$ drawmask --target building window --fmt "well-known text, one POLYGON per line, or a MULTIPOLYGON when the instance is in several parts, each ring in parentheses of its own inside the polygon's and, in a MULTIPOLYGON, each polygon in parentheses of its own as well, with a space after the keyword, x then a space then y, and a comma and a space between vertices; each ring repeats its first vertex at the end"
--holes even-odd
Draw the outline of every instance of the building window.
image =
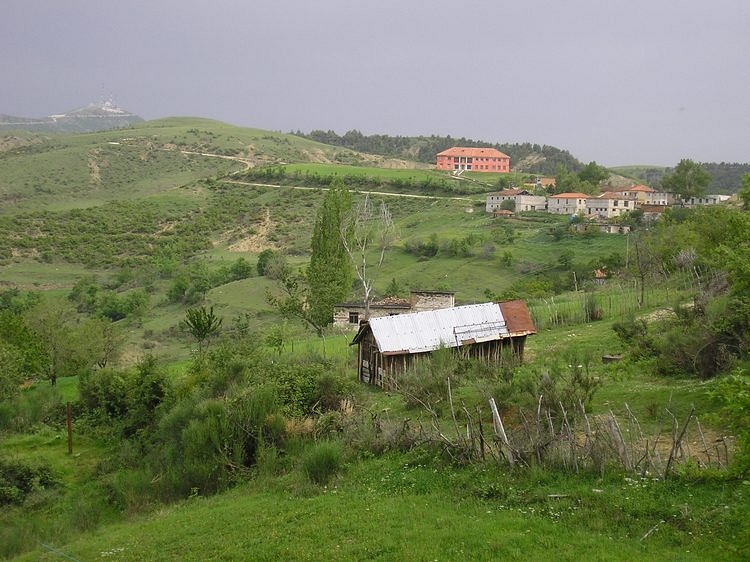
POLYGON ((354 324, 358 324, 359 322, 359 313, 350 311, 349 314, 349 323, 354 324))

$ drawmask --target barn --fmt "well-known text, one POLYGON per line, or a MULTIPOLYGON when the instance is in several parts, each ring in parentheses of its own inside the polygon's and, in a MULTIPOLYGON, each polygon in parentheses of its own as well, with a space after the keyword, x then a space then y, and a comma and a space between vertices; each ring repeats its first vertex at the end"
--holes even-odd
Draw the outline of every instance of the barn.
POLYGON ((390 316, 377 317, 361 323, 359 330, 351 343, 358 346, 358 376, 360 381, 388 388, 392 379, 408 368, 418 359, 440 348, 453 348, 469 357, 476 357, 491 363, 500 363, 503 351, 509 349, 522 360, 526 337, 536 332, 528 307, 523 301, 516 300, 499 303, 476 304, 390 316))

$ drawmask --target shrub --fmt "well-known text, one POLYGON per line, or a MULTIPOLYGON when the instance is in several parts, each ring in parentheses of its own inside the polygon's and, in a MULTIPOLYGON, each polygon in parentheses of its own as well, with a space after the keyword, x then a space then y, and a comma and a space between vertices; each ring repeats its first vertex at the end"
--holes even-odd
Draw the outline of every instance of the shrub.
POLYGON ((15 504, 21 504, 29 494, 37 490, 57 485, 58 479, 49 464, 43 460, 33 460, 16 459, 0 457, 0 505, 15 504))
POLYGON ((731 375, 725 378, 718 384, 714 393, 714 397, 718 398, 722 405, 721 413, 726 419, 732 429, 736 432, 738 449, 734 461, 734 469, 740 478, 746 478, 750 473, 750 376, 744 368, 736 368, 731 375))
POLYGON ((304 454, 302 464, 303 469, 308 478, 314 483, 320 485, 326 485, 340 470, 342 466, 342 448, 340 443, 333 441, 323 441, 315 444, 304 454))
POLYGON ((110 368, 106 368, 93 372, 85 372, 80 375, 78 381, 78 386, 81 400, 86 408, 90 411, 98 411, 114 418, 123 418, 128 409, 128 385, 127 376, 125 372, 110 368))

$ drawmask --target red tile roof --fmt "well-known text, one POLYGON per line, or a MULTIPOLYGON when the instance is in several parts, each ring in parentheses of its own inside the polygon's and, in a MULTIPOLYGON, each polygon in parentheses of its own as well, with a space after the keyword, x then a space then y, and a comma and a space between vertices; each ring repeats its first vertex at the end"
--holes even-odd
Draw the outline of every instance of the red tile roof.
POLYGON ((437 154, 437 156, 449 156, 472 157, 485 157, 506 158, 510 157, 496 149, 492 148, 457 147, 452 147, 437 154))
POLYGON ((581 198, 585 199, 593 196, 587 194, 574 192, 568 192, 566 193, 562 193, 550 196, 549 198, 565 198, 576 199, 581 198))
POLYGON ((631 195, 627 196, 617 192, 606 192, 596 197, 591 198, 593 199, 608 200, 635 200, 635 197, 631 195))
POLYGON ((627 187, 620 187, 614 188, 610 186, 604 188, 604 191, 609 193, 618 192, 644 192, 648 193, 655 192, 654 188, 641 184, 627 187))

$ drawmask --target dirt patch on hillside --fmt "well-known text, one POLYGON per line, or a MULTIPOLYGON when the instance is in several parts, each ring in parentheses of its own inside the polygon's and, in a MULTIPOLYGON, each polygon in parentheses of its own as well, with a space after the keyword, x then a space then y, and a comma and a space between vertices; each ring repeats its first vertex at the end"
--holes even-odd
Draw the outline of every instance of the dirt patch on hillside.
POLYGON ((229 251, 236 252, 247 252, 258 253, 266 249, 276 247, 267 238, 273 227, 273 223, 271 219, 270 209, 266 208, 262 219, 254 228, 256 232, 233 243, 228 246, 229 251))
POLYGON ((43 139, 39 137, 35 137, 27 138, 10 135, 12 136, 0 137, 0 152, 7 151, 26 146, 43 142, 43 139))

